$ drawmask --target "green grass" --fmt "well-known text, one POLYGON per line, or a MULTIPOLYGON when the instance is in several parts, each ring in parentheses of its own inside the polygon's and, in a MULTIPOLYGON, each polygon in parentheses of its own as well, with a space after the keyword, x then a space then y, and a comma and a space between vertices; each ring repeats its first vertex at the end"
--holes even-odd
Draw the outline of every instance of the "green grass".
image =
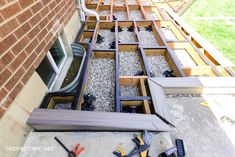
POLYGON ((235 3, 230 0, 196 0, 196 1, 186 12, 183 16, 183 19, 202 36, 208 40, 212 45, 218 49, 228 58, 235 64, 235 26, 228 24, 224 21, 215 20, 211 21, 205 21, 193 20, 193 17, 209 17, 220 16, 235 17, 235 13, 234 9, 235 7, 235 3))

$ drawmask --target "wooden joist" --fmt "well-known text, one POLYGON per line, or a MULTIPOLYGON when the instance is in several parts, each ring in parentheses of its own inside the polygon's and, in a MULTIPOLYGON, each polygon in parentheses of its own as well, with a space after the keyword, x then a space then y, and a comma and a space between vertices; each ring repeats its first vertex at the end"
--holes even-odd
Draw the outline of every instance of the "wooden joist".
POLYGON ((174 130, 155 115, 125 113, 105 112, 92 112, 88 111, 66 110, 38 109, 34 109, 30 117, 27 122, 29 124, 35 129, 39 131, 45 130, 52 131, 61 130, 65 131, 80 130, 97 130, 104 131, 108 130, 115 131, 138 131, 142 130, 155 131, 172 131, 174 130))
POLYGON ((195 31, 187 24, 185 23, 183 19, 182 19, 175 13, 171 10, 169 9, 165 9, 169 16, 171 16, 173 20, 177 22, 181 27, 182 28, 188 33, 186 34, 190 34, 191 38, 197 42, 197 47, 200 48, 204 48, 206 52, 208 52, 212 58, 218 62, 222 67, 232 67, 233 65, 228 59, 224 57, 224 55, 215 48, 205 39, 199 34, 195 31))

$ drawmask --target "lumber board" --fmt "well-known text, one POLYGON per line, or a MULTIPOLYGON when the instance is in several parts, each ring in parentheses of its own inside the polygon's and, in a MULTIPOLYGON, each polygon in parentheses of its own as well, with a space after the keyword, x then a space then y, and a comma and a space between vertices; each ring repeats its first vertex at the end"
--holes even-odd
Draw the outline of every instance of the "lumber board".
POLYGON ((116 53, 115 58, 115 71, 116 69, 115 77, 116 81, 115 84, 116 82, 115 87, 115 110, 116 112, 120 112, 121 110, 121 106, 119 94, 120 92, 120 87, 119 83, 120 85, 119 78, 119 54, 118 39, 118 23, 116 20, 115 25, 115 43, 116 51, 115 55, 116 53))
POLYGON ((66 110, 57 110, 49 109, 51 110, 39 109, 34 109, 30 117, 27 122, 29 124, 35 129, 40 131, 41 130, 62 130, 66 131, 73 130, 97 130, 128 131, 137 131, 141 130, 156 131, 172 131, 174 130, 155 115, 139 114, 124 113, 106 112, 94 112, 88 111, 66 110))
POLYGON ((183 19, 182 19, 175 13, 171 10, 169 9, 165 9, 169 16, 170 16, 191 36, 195 41, 211 55, 221 66, 226 67, 231 67, 234 65, 228 59, 224 57, 224 55, 211 45, 208 41, 195 31, 187 24, 185 23, 183 19))
POLYGON ((151 93, 152 100, 154 109, 156 114, 159 115, 165 119, 172 124, 172 120, 171 120, 169 111, 167 106, 165 102, 165 95, 163 90, 161 86, 160 86, 150 78, 148 78, 148 82, 151 93))
POLYGON ((142 96, 147 96, 147 94, 145 86, 144 79, 140 79, 140 87, 141 91, 140 89, 142 96))
POLYGON ((134 100, 136 101, 121 101, 121 105, 124 106, 139 106, 143 105, 143 101, 138 101, 134 100))
POLYGON ((160 86, 162 87, 166 95, 167 94, 234 94, 235 92, 235 78, 233 77, 185 77, 181 78, 151 78, 151 80, 155 82, 160 86))

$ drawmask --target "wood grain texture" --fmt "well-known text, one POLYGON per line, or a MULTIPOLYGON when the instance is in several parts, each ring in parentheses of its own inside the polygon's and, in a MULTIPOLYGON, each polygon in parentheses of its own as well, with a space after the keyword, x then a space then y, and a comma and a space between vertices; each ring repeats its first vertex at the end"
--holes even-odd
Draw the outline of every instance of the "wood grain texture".
POLYGON ((149 79, 148 78, 148 82, 151 93, 152 100, 154 109, 156 114, 159 115, 165 119, 169 122, 172 123, 172 120, 171 120, 169 111, 167 106, 165 102, 165 95, 163 90, 161 86, 154 81, 151 79, 153 78, 149 79))
POLYGON ((107 112, 94 112, 88 111, 68 110, 34 109, 30 117, 27 122, 27 123, 37 130, 77 130, 99 130, 103 131, 107 130, 118 131, 137 131, 141 130, 158 131, 173 131, 173 129, 166 124, 160 119, 156 115, 138 114, 123 113, 107 112))

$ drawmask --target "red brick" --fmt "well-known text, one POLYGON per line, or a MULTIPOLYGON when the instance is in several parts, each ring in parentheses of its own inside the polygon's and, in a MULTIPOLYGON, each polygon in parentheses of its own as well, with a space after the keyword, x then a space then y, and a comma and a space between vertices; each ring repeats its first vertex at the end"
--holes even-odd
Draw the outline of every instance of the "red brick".
POLYGON ((5 69, 5 65, 1 62, 1 59, 0 61, 0 72, 5 69))
POLYGON ((47 7, 43 8, 40 12, 42 17, 46 17, 46 16, 49 12, 49 7, 47 7))
POLYGON ((0 59, 1 61, 4 65, 5 66, 7 66, 14 58, 14 56, 10 50, 9 52, 8 52, 0 59))
POLYGON ((4 38, 5 36, 9 35, 9 33, 13 31, 15 29, 17 29, 15 28, 19 26, 19 25, 16 19, 15 18, 11 20, 0 27, 0 38, 4 38))
POLYGON ((37 25, 39 25, 42 30, 47 24, 48 22, 49 21, 47 17, 46 17, 37 25))
POLYGON ((54 21, 52 19, 47 25, 46 27, 49 32, 52 28, 54 24, 54 21))
POLYGON ((11 75, 12 73, 7 69, 6 69, 0 73, 0 87, 4 84, 11 75))
POLYGON ((45 41, 42 41, 37 47, 35 50, 35 51, 37 54, 42 53, 42 51, 46 45, 45 41))
POLYGON ((33 14, 32 13, 30 9, 29 9, 25 11, 24 12, 17 16, 17 19, 19 22, 21 24, 28 20, 28 19, 32 17, 33 14))
POLYGON ((27 54, 31 54, 36 47, 39 43, 36 37, 32 42, 31 40, 31 42, 25 49, 25 50, 27 54))
MULTIPOLYGON (((34 65, 36 68, 38 67, 46 55, 46 53, 41 53, 37 56, 39 57, 35 60, 34 65)), ((46 52, 47 52, 47 51, 46 50, 46 52)))
POLYGON ((49 3, 49 0, 41 0, 44 7, 45 6, 49 3))
POLYGON ((7 0, 0 0, 0 5, 1 7, 5 5, 6 3, 7 5, 7 0))
POLYGON ((0 14, 0 22, 1 24, 4 20, 4 19, 1 13, 0 14))
POLYGON ((37 57, 36 53, 32 53, 27 59, 24 63, 23 66, 23 67, 26 71, 32 64, 37 57))
POLYGON ((53 38, 53 33, 51 32, 50 32, 46 35, 45 40, 47 43, 51 40, 52 36, 53 38))
POLYGON ((19 0, 19 3, 22 8, 24 8, 28 6, 34 2, 34 0, 19 0))
POLYGON ((57 13, 60 11, 61 7, 60 5, 57 5, 55 9, 53 10, 57 13))
POLYGON ((5 87, 8 91, 11 91, 17 83, 18 82, 19 82, 21 77, 23 76, 24 72, 23 68, 20 68, 13 76, 6 84, 5 87))
POLYGON ((32 27, 34 27, 38 22, 39 24, 39 22, 41 19, 42 18, 40 12, 38 13, 34 16, 31 18, 29 22, 32 27))
POLYGON ((38 35, 37 37, 40 42, 43 38, 45 38, 48 32, 46 28, 44 28, 38 35))
POLYGON ((34 66, 32 65, 25 74, 21 80, 23 83, 24 84, 26 84, 28 80, 31 76, 35 70, 34 66))
POLYGON ((30 31, 31 27, 29 23, 27 22, 24 24, 19 28, 15 31, 15 34, 18 39, 19 39, 30 31))
POLYGON ((7 89, 6 91, 3 87, 1 90, 0 88, 0 103, 2 98, 3 99, 8 93, 7 92, 7 89))
POLYGON ((6 38, 0 42, 0 56, 2 54, 11 46, 17 41, 17 39, 14 34, 9 35, 7 38, 6 38))
POLYGON ((18 55, 24 48, 28 43, 29 42, 27 38, 28 37, 26 37, 22 38, 12 49, 12 52, 16 55, 18 55))
POLYGON ((21 10, 20 6, 18 2, 15 3, 3 9, 2 12, 3 17, 6 19, 12 16, 17 13, 21 10))
POLYGON ((52 10, 53 10, 56 5, 56 3, 57 2, 53 1, 49 4, 49 9, 52 10))
POLYGON ((53 19, 53 18, 56 14, 56 13, 53 9, 47 16, 49 20, 53 19))
POLYGON ((40 31, 41 30, 39 26, 37 25, 36 27, 31 30, 30 31, 27 35, 29 39, 30 40, 34 39, 40 31))
POLYGON ((27 56, 26 52, 22 51, 14 60, 10 65, 8 68, 10 68, 8 69, 12 71, 10 72, 13 72, 26 60, 27 56))
POLYGON ((38 11, 42 9, 42 5, 41 2, 39 2, 37 3, 31 7, 31 12, 32 10, 33 14, 37 13, 38 11))

